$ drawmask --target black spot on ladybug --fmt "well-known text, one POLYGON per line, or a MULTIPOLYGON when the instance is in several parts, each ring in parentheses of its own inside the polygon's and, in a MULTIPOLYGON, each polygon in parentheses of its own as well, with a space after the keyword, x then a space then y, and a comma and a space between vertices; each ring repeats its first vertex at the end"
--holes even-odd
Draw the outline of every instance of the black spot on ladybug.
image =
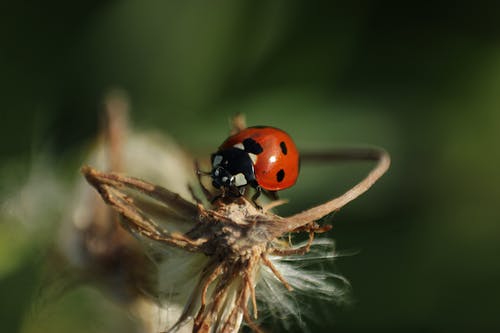
POLYGON ((285 173, 283 169, 280 169, 277 173, 276 175, 278 183, 279 182, 280 182, 284 179, 285 173))
POLYGON ((243 141, 244 150, 249 153, 255 154, 257 155, 263 152, 263 150, 262 146, 253 139, 252 138, 248 138, 243 141))
POLYGON ((280 143, 280 147, 283 154, 286 155, 287 155, 287 147, 284 141, 281 141, 280 143))

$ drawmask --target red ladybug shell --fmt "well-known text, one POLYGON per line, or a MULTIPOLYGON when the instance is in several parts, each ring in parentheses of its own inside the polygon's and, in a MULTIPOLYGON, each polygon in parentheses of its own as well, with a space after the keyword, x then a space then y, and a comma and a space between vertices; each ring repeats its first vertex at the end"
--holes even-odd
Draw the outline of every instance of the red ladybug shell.
POLYGON ((261 127, 260 126, 247 128, 231 136, 221 145, 219 149, 228 149, 236 145, 250 142, 255 145, 256 149, 254 152, 256 159, 254 162, 254 171, 256 180, 261 187, 266 190, 273 191, 285 189, 294 185, 297 179, 299 170, 299 154, 294 142, 287 133, 277 128, 271 127, 261 127))

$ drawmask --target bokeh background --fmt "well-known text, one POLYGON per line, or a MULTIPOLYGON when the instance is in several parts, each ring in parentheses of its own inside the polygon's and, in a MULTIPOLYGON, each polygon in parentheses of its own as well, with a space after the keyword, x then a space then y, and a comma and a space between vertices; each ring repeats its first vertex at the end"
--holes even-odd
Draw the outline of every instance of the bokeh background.
MULTIPOLYGON (((23 1, 0 4, 1 179, 2 219, 0 223, 0 323, 2 332, 135 332, 129 313, 90 287, 78 287, 56 298, 40 296, 39 287, 46 255, 59 231, 61 206, 67 189, 79 177, 78 169, 97 132, 103 95, 113 86, 126 90, 132 103, 131 119, 135 128, 165 132, 197 157, 207 156, 228 134, 228 119, 236 112, 243 112, 251 125, 263 124, 279 126, 293 135, 301 149, 323 149, 366 144, 384 147, 392 154, 393 164, 388 174, 370 191, 335 215, 329 236, 336 239, 338 251, 351 254, 337 259, 334 268, 352 282, 351 303, 339 305, 308 298, 299 300, 315 314, 304 319, 312 332, 500 332, 500 148, 500 6, 493 2, 307 1, 105 1, 23 1), (35 188, 43 209, 34 212, 28 199, 35 188), (16 216, 10 209, 21 202, 25 205, 16 216), (28 187, 35 174, 38 182, 28 187)), ((292 201, 279 212, 287 215, 340 193, 369 170, 369 164, 305 165, 297 186, 281 194, 292 201)))

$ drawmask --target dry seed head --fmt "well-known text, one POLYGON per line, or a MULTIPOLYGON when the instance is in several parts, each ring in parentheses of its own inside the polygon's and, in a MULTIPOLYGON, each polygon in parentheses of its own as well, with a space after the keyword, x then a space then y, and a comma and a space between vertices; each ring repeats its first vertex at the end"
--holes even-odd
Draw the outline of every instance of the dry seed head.
MULTIPOLYGON (((175 323, 167 332, 178 332, 187 328, 193 332, 238 332, 243 321, 257 332, 261 331, 254 320, 271 314, 281 318, 293 315, 300 319, 300 310, 293 298, 294 293, 313 294, 323 298, 340 297, 336 282, 347 284, 343 278, 321 270, 306 271, 293 263, 300 261, 300 267, 311 261, 334 257, 333 242, 326 240, 314 240, 314 234, 330 230, 330 225, 318 225, 315 221, 337 210, 364 192, 375 183, 389 167, 389 156, 383 151, 376 149, 357 149, 331 152, 327 154, 303 154, 303 160, 315 160, 319 156, 324 160, 371 160, 379 162, 365 179, 341 196, 305 211, 286 218, 275 215, 265 209, 259 210, 243 197, 234 198, 228 197, 219 199, 208 209, 199 202, 195 204, 170 190, 142 180, 114 173, 103 173, 89 167, 83 167, 82 171, 88 181, 98 192, 104 201, 121 216, 121 223, 124 228, 142 240, 158 268, 158 290, 151 296, 159 302, 167 299, 171 307, 172 301, 186 304, 175 323), (303 244, 294 245, 286 241, 286 235, 303 231, 309 234, 309 240, 303 244)), ((112 135, 119 128, 110 123, 107 129, 110 146, 111 159, 118 157, 126 146, 125 142, 118 143, 125 135, 112 135)), ((233 119, 233 133, 245 128, 244 118, 240 116, 233 119)), ((210 201, 212 195, 202 186, 203 192, 210 201)), ((270 202, 268 208, 284 202, 270 202)), ((126 166, 119 160, 111 165, 126 166)), ((119 103, 107 103, 111 106, 124 105, 119 103)))
MULTIPOLYGON (((379 151, 377 165, 364 180, 340 197, 287 218, 280 217, 269 212, 256 209, 245 197, 219 199, 212 209, 206 209, 200 204, 196 205, 168 190, 141 180, 111 173, 102 173, 85 166, 82 171, 90 184, 96 188, 104 200, 122 216, 124 226, 134 233, 158 242, 159 246, 174 247, 188 252, 204 254, 207 258, 192 289, 184 310, 177 323, 168 332, 175 332, 189 321, 193 321, 193 332, 237 332, 243 319, 254 331, 261 331, 253 320, 258 317, 256 285, 260 282, 278 299, 287 299, 276 295, 277 289, 272 279, 280 281, 285 288, 292 290, 294 286, 306 292, 315 289, 320 296, 336 295, 337 291, 328 280, 333 279, 343 280, 333 275, 317 272, 306 278, 299 271, 273 256, 305 255, 314 244, 314 234, 326 231, 327 227, 317 225, 315 221, 335 211, 367 190, 389 167, 389 158, 385 152, 379 151), (182 219, 192 222, 193 227, 185 233, 171 232, 167 229, 169 214, 165 217, 167 222, 164 226, 151 212, 163 210, 171 212, 182 219), (302 246, 292 246, 279 239, 291 232, 309 232, 309 241, 302 246), (145 206, 142 202, 144 197, 151 201, 145 206)), ((282 301, 286 310, 277 312, 296 314, 290 301, 282 301)))

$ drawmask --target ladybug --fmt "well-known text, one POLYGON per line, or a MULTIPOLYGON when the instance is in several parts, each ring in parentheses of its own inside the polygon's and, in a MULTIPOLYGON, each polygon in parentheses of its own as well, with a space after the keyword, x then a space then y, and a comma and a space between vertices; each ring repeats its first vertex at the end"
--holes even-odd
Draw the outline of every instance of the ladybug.
POLYGON ((226 139, 219 148, 217 152, 211 155, 212 171, 211 170, 212 183, 215 188, 222 188, 226 194, 238 196, 243 195, 248 184, 257 190, 252 198, 253 203, 263 190, 274 196, 276 191, 282 190, 291 187, 296 182, 299 171, 299 154, 295 144, 290 136, 282 130, 272 127, 257 126, 244 129, 226 139))

